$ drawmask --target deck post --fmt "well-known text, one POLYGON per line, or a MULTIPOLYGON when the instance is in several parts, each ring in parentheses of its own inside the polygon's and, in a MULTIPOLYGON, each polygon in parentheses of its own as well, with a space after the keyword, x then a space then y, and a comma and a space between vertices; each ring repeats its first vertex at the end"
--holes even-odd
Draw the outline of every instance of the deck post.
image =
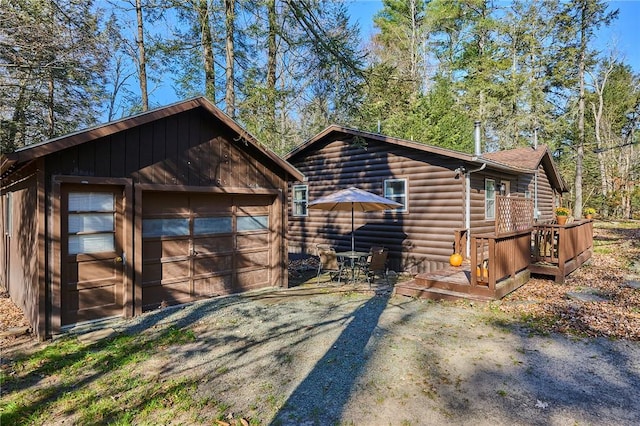
POLYGON ((478 245, 476 236, 472 236, 471 240, 472 244, 471 243, 470 263, 471 267, 470 268, 470 281, 471 287, 477 286, 477 278, 476 269, 478 262, 478 245))
POLYGON ((496 278, 496 238, 488 238, 488 252, 489 250, 488 257, 489 262, 488 265, 488 281, 489 289, 493 292, 495 292, 496 278))
POLYGON ((568 241, 566 229, 564 225, 558 225, 558 271, 555 277, 555 283, 564 283, 565 273, 565 265, 568 253, 568 241))

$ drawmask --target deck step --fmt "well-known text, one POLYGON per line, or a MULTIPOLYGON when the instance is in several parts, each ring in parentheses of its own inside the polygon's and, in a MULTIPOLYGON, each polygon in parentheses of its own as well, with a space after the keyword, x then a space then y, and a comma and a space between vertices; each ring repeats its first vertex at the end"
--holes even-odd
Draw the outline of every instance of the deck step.
POLYGON ((433 300, 448 300, 453 301, 463 299, 482 301, 490 301, 494 298, 475 294, 471 294, 467 292, 461 292, 433 287, 426 287, 420 284, 414 279, 400 284, 396 284, 394 294, 417 298, 433 300))

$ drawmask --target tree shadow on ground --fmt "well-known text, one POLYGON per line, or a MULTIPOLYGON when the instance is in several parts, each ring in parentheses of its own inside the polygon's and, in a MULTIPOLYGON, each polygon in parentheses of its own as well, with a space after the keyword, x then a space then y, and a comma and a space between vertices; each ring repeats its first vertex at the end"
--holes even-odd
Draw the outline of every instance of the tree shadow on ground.
POLYGON ((286 424, 306 424, 310 423, 322 425, 339 423, 344 409, 351 396, 352 391, 366 364, 371 352, 375 350, 375 345, 371 339, 381 316, 387 306, 390 297, 389 293, 370 298, 349 316, 349 322, 335 342, 291 394, 281 409, 274 418, 271 425, 286 424))
POLYGON ((476 367, 466 381, 466 398, 462 398, 459 392, 441 392, 446 409, 455 413, 456 418, 470 418, 486 415, 497 424, 552 424, 571 419, 576 424, 640 424, 640 403, 636 396, 640 383, 637 352, 624 347, 637 343, 599 338, 579 339, 558 334, 543 336, 531 335, 527 329, 517 325, 506 325, 499 322, 490 322, 496 328, 502 328, 515 338, 512 347, 511 364, 505 364, 489 358, 476 367))

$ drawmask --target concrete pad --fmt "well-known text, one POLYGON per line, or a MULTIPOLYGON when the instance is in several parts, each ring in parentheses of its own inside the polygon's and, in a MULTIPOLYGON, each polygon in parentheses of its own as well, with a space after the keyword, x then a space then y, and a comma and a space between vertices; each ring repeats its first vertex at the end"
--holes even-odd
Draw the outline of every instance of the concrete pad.
POLYGON ((114 336, 117 332, 111 328, 106 328, 78 335, 77 337, 80 342, 85 343, 94 343, 101 340, 114 336))
POLYGON ((28 326, 23 326, 21 327, 13 327, 9 328, 5 331, 0 332, 0 337, 18 336, 29 333, 30 327, 28 326))
POLYGON ((575 292, 568 292, 567 295, 570 299, 576 300, 584 302, 604 302, 609 300, 603 296, 595 289, 585 288, 575 292))

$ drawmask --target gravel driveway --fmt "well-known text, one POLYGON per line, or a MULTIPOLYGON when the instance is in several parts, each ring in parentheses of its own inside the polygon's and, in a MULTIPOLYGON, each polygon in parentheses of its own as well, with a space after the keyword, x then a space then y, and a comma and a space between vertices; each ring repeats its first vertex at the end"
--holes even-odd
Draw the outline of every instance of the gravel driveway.
POLYGON ((569 338, 561 335, 533 336, 516 326, 505 325, 509 318, 486 305, 468 306, 429 302, 391 295, 383 289, 376 294, 347 287, 303 286, 286 290, 274 290, 229 297, 147 314, 114 327, 121 332, 156 331, 171 326, 192 328, 197 338, 193 343, 177 346, 139 366, 140 372, 168 379, 175 376, 197 378, 199 395, 218 399, 228 406, 231 414, 260 420, 262 424, 285 425, 312 425, 353 424, 357 425, 524 424, 529 425, 606 424, 625 425, 640 424, 640 348, 638 342, 569 338))

